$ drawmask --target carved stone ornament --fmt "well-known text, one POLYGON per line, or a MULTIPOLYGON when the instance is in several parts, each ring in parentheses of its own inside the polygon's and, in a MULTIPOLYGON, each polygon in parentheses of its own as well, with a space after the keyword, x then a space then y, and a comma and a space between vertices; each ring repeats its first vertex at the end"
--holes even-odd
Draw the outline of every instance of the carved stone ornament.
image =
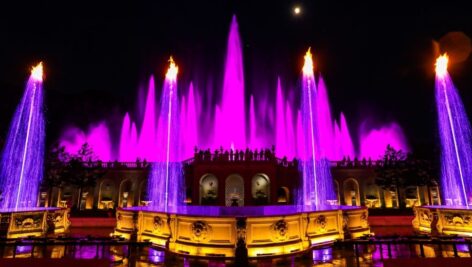
POLYGON ((288 230, 288 226, 287 222, 282 219, 283 220, 280 220, 271 225, 270 229, 272 234, 273 239, 281 241, 285 240, 288 236, 287 237, 288 230))
POLYGON ((316 224, 322 229, 325 229, 327 222, 326 216, 322 215, 319 215, 316 220, 316 224))
POLYGON ((159 233, 161 232, 163 225, 164 227, 164 222, 161 217, 156 216, 155 218, 154 216, 153 227, 154 231, 159 233))
POLYGON ((202 221, 195 221, 192 225, 191 231, 192 229, 193 236, 195 240, 206 240, 210 234, 212 230, 211 227, 206 222, 202 221))
POLYGON ((471 216, 466 214, 456 214, 448 213, 450 214, 445 214, 444 217, 448 225, 452 225, 459 226, 469 225, 471 222, 471 216))
POLYGON ((19 217, 21 218, 16 218, 15 222, 16 228, 21 229, 25 229, 36 228, 40 227, 41 222, 41 218, 39 217, 19 217))
POLYGON ((432 219, 431 213, 423 211, 422 213, 421 211, 421 219, 426 222, 429 223, 431 223, 432 219))

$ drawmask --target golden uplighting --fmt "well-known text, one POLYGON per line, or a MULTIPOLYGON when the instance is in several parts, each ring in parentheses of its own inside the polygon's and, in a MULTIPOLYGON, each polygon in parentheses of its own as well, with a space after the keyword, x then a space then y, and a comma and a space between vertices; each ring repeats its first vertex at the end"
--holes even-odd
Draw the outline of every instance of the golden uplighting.
POLYGON ((437 75, 442 78, 443 77, 447 74, 447 69, 449 58, 447 54, 445 53, 437 58, 435 65, 435 67, 436 75, 437 75))
POLYGON ((310 47, 304 57, 304 61, 303 72, 304 75, 311 76, 313 75, 313 69, 314 71, 312 55, 310 50, 312 49, 310 47))
POLYGON ((166 74, 166 79, 170 81, 176 81, 177 74, 178 72, 178 68, 174 61, 172 57, 171 56, 169 60, 170 64, 166 74))
POLYGON ((31 76, 32 76, 34 80, 38 81, 42 81, 43 79, 43 65, 41 61, 40 63, 32 68, 31 72, 31 76))

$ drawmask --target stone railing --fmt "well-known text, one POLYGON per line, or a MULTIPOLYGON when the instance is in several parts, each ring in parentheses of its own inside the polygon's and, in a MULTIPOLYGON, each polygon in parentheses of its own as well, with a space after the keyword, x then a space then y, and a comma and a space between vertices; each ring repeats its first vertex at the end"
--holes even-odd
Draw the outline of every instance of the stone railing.
MULTIPOLYGON (((224 156, 211 154, 209 157, 193 157, 181 162, 185 165, 190 165, 196 163, 205 163, 246 162, 274 162, 278 165, 285 167, 297 167, 299 163, 298 159, 288 160, 285 158, 279 158, 275 157, 269 158, 240 158, 232 157, 234 158, 227 158, 224 156)), ((84 167, 96 168, 119 169, 142 169, 147 168, 152 165, 152 162, 107 162, 96 161, 92 162, 85 162, 84 167)), ((383 161, 379 160, 377 161, 330 161, 330 168, 373 168, 383 166, 383 161)))

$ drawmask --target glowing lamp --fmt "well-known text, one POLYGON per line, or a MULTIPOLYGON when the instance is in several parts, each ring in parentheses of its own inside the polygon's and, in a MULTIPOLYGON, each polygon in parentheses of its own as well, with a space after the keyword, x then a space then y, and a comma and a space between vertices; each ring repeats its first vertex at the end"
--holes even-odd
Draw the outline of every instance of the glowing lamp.
POLYGON ((43 66, 41 61, 40 63, 32 68, 31 73, 32 78, 36 81, 42 81, 43 79, 43 66))
POLYGON ((178 68, 175 63, 172 57, 171 56, 169 60, 170 64, 166 74, 166 79, 170 81, 176 81, 177 74, 178 72, 178 68))
POLYGON ((435 69, 436 73, 440 78, 444 77, 447 73, 447 67, 449 58, 448 57, 446 53, 437 58, 435 65, 435 69))
POLYGON ((304 63, 303 70, 303 74, 307 76, 312 76, 313 74, 314 67, 313 66, 313 61, 311 52, 310 49, 310 47, 304 57, 304 63))

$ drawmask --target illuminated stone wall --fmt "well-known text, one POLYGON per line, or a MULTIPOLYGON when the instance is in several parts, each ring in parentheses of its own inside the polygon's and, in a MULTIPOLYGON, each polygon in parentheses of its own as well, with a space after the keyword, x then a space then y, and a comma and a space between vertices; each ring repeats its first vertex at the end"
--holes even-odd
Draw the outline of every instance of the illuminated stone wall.
POLYGON ((300 252, 318 246, 329 244, 338 239, 355 238, 370 234, 368 222, 368 212, 366 208, 357 208, 357 209, 304 212, 281 216, 221 216, 217 217, 180 215, 148 211, 126 210, 118 209, 117 214, 117 225, 114 235, 123 237, 127 239, 135 239, 139 241, 147 241, 176 253, 195 256, 210 257, 214 256, 234 257, 238 246, 246 249, 249 257, 277 256, 300 252))

